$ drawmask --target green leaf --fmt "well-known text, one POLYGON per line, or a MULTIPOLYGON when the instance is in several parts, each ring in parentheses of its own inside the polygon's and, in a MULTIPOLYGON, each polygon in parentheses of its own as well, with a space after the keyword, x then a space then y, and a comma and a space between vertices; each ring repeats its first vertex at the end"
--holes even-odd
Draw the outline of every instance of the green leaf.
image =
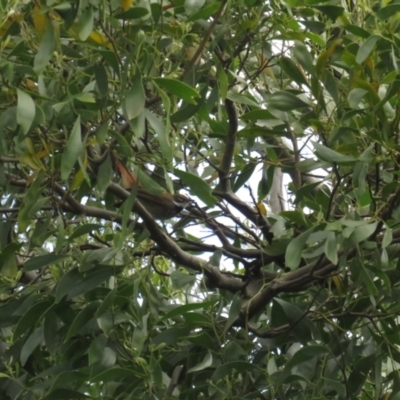
POLYGON ((318 158, 322 159, 322 160, 334 163, 343 164, 352 164, 358 162, 356 161, 358 160, 351 156, 343 155, 327 147, 316 142, 312 142, 317 154, 318 158))
MULTIPOLYGON (((107 367, 108 368, 114 366, 116 361, 116 354, 114 350, 113 350, 109 347, 105 347, 102 352, 102 357, 100 361, 100 365, 103 367, 107 367)), ((133 345, 135 344, 133 343, 132 343, 133 345)))
POLYGON ((200 96, 198 92, 194 89, 188 85, 180 81, 174 79, 162 78, 157 78, 153 80, 160 86, 160 87, 182 99, 190 104, 196 104, 195 98, 199 98, 200 96))
POLYGON ((315 357, 322 356, 330 353, 330 351, 327 347, 323 346, 315 345, 308 345, 298 350, 285 366, 285 371, 289 371, 296 366, 305 362, 315 357))
POLYGON ((125 115, 128 121, 136 118, 143 112, 145 104, 145 95, 141 76, 138 72, 134 78, 132 82, 132 88, 126 93, 125 98, 123 102, 123 107, 125 115))
POLYGON ((74 97, 75 99, 84 103, 92 103, 92 104, 96 103, 96 101, 93 93, 83 93, 74 97))
POLYGON ((114 174, 112 163, 110 155, 108 155, 106 159, 100 166, 98 170, 97 179, 97 187, 101 193, 104 193, 108 187, 111 181, 114 174))
POLYGON ((384 20, 391 18, 389 17, 394 17, 399 11, 400 13, 400 4, 390 4, 385 7, 383 7, 379 10, 376 13, 376 15, 379 19, 384 20))
POLYGON ((78 333, 80 329, 84 327, 94 316, 96 311, 101 303, 99 301, 95 301, 90 303, 84 308, 80 311, 70 326, 64 341, 65 342, 69 341, 74 335, 78 333))
POLYGON ((106 336, 102 335, 99 335, 92 341, 89 350, 89 355, 88 353, 89 361, 89 366, 92 365, 97 362, 101 361, 102 357, 103 357, 103 353, 108 340, 106 336))
POLYGON ((24 366, 29 357, 40 343, 43 339, 43 326, 41 326, 35 330, 28 338, 24 344, 21 350, 20 360, 22 365, 24 366))
POLYGON ((217 63, 217 68, 218 82, 220 90, 221 100, 225 101, 228 92, 229 84, 228 78, 226 73, 222 65, 218 62, 217 63))
POLYGON ((0 273, 5 277, 16 278, 18 272, 18 268, 16 258, 16 253, 20 250, 24 243, 17 243, 11 242, 2 248, 0 252, 0 273))
POLYGON ((86 41, 88 38, 93 29, 94 23, 93 12, 92 7, 86 7, 83 11, 78 23, 79 37, 80 41, 86 41))
POLYGON ((24 203, 18 214, 18 228, 20 232, 24 232, 27 228, 32 222, 31 220, 34 215, 43 202, 40 196, 44 189, 44 186, 42 185, 42 181, 44 177, 44 173, 42 170, 36 177, 36 178, 30 186, 25 195, 24 203))
POLYGON ((202 19, 206 20, 217 12, 221 5, 221 3, 219 2, 215 2, 213 3, 208 5, 204 7, 190 16, 186 21, 188 22, 192 22, 197 20, 202 19))
POLYGON ((375 46, 375 45, 380 38, 380 36, 375 35, 371 35, 360 47, 357 53, 356 60, 357 64, 362 64, 368 57, 372 51, 375 46))
POLYGON ((313 7, 329 17, 332 21, 336 21, 344 12, 344 9, 341 7, 329 5, 326 5, 322 6, 313 6, 313 7))
MULTIPOLYGON (((107 95, 109 91, 109 86, 108 77, 106 69, 103 65, 100 65, 95 67, 94 71, 95 71, 96 84, 99 92, 102 97, 108 96, 107 95)), ((103 124, 108 127, 107 123, 103 124)), ((97 131, 96 133, 96 137, 98 135, 97 131)))
POLYGON ((62 155, 61 164, 61 179, 65 180, 70 176, 71 171, 79 157, 82 155, 83 148, 81 138, 81 129, 80 118, 79 115, 73 127, 65 149, 62 155))
POLYGON ((236 103, 245 104, 254 107, 259 108, 259 103, 254 100, 256 99, 251 98, 248 94, 247 96, 242 94, 235 93, 231 91, 228 91, 227 96, 228 99, 236 103))
POLYGON ((309 86, 309 85, 303 73, 301 72, 296 64, 293 60, 287 57, 283 56, 279 59, 279 64, 289 77, 300 85, 303 84, 309 86))
POLYGON ((95 269, 90 271, 84 275, 79 272, 78 268, 74 268, 70 270, 64 275, 62 277, 57 285, 55 293, 56 295, 56 302, 59 302, 66 295, 67 299, 71 299, 79 295, 87 292, 97 287, 112 276, 116 270, 115 268, 105 267, 98 267, 95 269))
POLYGON ((386 224, 385 229, 386 227, 382 242, 382 248, 385 248, 390 245, 393 239, 392 230, 393 229, 389 228, 386 224))
POLYGON ((260 137, 260 138, 265 137, 267 137, 265 138, 277 136, 278 137, 282 136, 284 137, 288 136, 288 134, 287 130, 275 130, 265 127, 260 127, 256 126, 247 128, 241 130, 237 133, 239 137, 242 137, 250 139, 260 137))
POLYGON ((301 234, 292 240, 287 247, 285 255, 285 265, 292 270, 296 268, 300 265, 302 252, 307 241, 310 235, 318 226, 314 226, 301 234))
POLYGON ((375 231, 378 223, 376 222, 373 223, 355 228, 353 232, 350 236, 349 238, 350 242, 354 245, 363 241, 369 238, 375 231))
POLYGON ((255 369, 258 370, 260 369, 257 366, 248 362, 240 361, 236 361, 232 362, 226 363, 218 367, 213 374, 211 378, 212 382, 216 382, 224 378, 229 375, 230 376, 234 371, 237 373, 245 373, 243 372, 249 373, 255 369))
POLYGON ((209 259, 208 264, 215 267, 219 267, 221 262, 221 259, 223 254, 221 250, 219 249, 213 253, 209 259))
POLYGON ((84 381, 88 379, 88 375, 85 373, 80 372, 76 371, 64 371, 59 374, 52 385, 50 391, 53 392, 54 390, 68 386, 73 382, 78 386, 83 385, 84 381))
POLYGON ((349 24, 350 25, 346 25, 346 30, 357 36, 367 39, 370 37, 370 33, 366 30, 358 26, 349 24))
POLYGON ((230 305, 228 318, 225 325, 224 330, 224 335, 231 328, 234 321, 236 320, 240 313, 242 304, 242 294, 239 292, 234 295, 231 305, 230 305))
POLYGON ((199 303, 193 303, 187 304, 173 308, 172 310, 167 312, 162 318, 163 320, 171 318, 196 310, 209 308, 215 305, 218 300, 210 300, 212 301, 208 301, 199 303))
POLYGON ((72 400, 70 399, 78 400, 91 399, 92 397, 80 392, 73 390, 60 388, 53 391, 46 396, 41 399, 44 400, 72 400))
POLYGON ((137 177, 139 183, 150 193, 155 195, 162 194, 166 192, 166 190, 146 173, 139 169, 135 169, 134 173, 137 177))
MULTIPOLYGON (((15 329, 14 333, 14 337, 17 338, 26 332, 30 328, 34 326, 41 321, 41 318, 45 313, 53 304, 53 300, 48 299, 40 301, 31 306, 24 314, 19 321, 15 329)), ((31 301, 34 301, 34 298, 31 298, 31 301)))
POLYGON ((244 114, 239 117, 243 120, 276 120, 277 118, 267 110, 261 109, 257 110, 254 110, 244 114))
POLYGON ((212 190, 207 183, 200 178, 192 174, 182 170, 174 169, 174 174, 182 180, 184 184, 188 186, 191 192, 193 193, 208 206, 211 207, 215 205, 218 201, 211 193, 212 190))
POLYGON ((366 269, 363 261, 360 257, 358 254, 355 260, 356 266, 358 270, 359 275, 366 288, 368 292, 371 296, 375 296, 378 295, 379 291, 374 282, 371 276, 371 272, 366 269))
POLYGON ((319 338, 319 331, 309 317, 305 314, 305 310, 304 310, 293 304, 284 300, 279 298, 275 298, 274 301, 281 309, 280 313, 283 313, 288 323, 293 326, 292 330, 297 340, 303 343, 307 343, 313 338, 311 337, 319 338))
POLYGON ((255 170, 257 166, 257 163, 253 163, 249 162, 251 163, 246 164, 243 169, 239 172, 234 182, 232 189, 235 194, 245 183, 249 182, 249 181, 255 170))
POLYGON ((323 77, 323 83, 326 89, 332 97, 336 104, 339 100, 339 92, 337 87, 336 80, 332 74, 329 70, 324 70, 323 77))
POLYGON ((269 97, 268 101, 268 106, 282 111, 289 111, 300 108, 309 107, 309 105, 299 98, 291 93, 289 92, 281 91, 273 94, 269 97))
POLYGON ((43 329, 44 338, 47 349, 51 355, 55 355, 57 349, 58 341, 57 332, 58 328, 57 323, 58 323, 56 315, 52 312, 48 312, 44 318, 43 329))
POLYGON ((201 371, 211 366, 213 361, 212 353, 209 351, 208 350, 203 360, 192 368, 188 369, 188 373, 194 372, 201 371))
POLYGON ((147 121, 148 121, 154 130, 158 137, 159 143, 161 148, 161 152, 167 164, 171 162, 173 156, 171 146, 169 140, 168 133, 167 133, 164 125, 160 119, 154 114, 150 110, 145 109, 145 113, 147 121))
POLYGON ((35 103, 29 95, 23 91, 17 89, 18 100, 17 107, 17 123, 21 126, 23 134, 27 134, 35 118, 36 112, 35 103))
POLYGON ((110 263, 110 262, 115 256, 117 249, 113 247, 105 247, 103 248, 86 251, 83 256, 79 268, 80 272, 84 272, 87 271, 93 267, 97 267, 98 265, 110 263))
POLYGON ((181 289, 187 285, 191 286, 195 283, 196 279, 195 275, 187 274, 183 273, 179 271, 173 271, 170 276, 171 281, 174 288, 177 289, 181 289))
POLYGON ((117 382, 122 380, 126 378, 131 378, 135 375, 135 371, 123 368, 115 367, 113 368, 107 369, 106 371, 99 373, 101 374, 96 375, 92 378, 91 379, 92 382, 102 382, 100 381, 109 382, 117 382))
POLYGON ((69 258, 71 256, 67 255, 57 255, 53 253, 44 255, 38 256, 36 256, 28 260, 24 265, 23 269, 24 271, 28 271, 39 270, 47 266, 56 264, 69 258))
POLYGON ((324 249, 325 254, 330 261, 334 264, 336 265, 338 262, 337 244, 336 239, 334 232, 329 232, 329 235, 325 242, 324 249))
POLYGON ((365 95, 368 93, 367 90, 359 88, 357 88, 352 90, 351 90, 349 94, 347 99, 350 106, 351 107, 355 109, 357 109, 359 104, 365 95))
POLYGON ((313 57, 310 55, 309 50, 302 42, 296 41, 293 50, 293 55, 301 65, 304 69, 306 71, 310 74, 312 75, 314 74, 313 57))
POLYGON ((34 69, 36 73, 40 73, 43 69, 44 70, 51 58, 55 47, 55 43, 54 28, 50 18, 46 18, 46 23, 45 32, 39 46, 39 50, 34 59, 34 69))
POLYGON ((110 308, 113 306, 115 298, 117 292, 115 288, 109 292, 106 297, 102 300, 101 304, 96 313, 96 318, 97 318, 105 313, 110 308))
POLYGON ((173 123, 177 123, 185 121, 189 119, 199 111, 199 109, 203 106, 203 102, 203 98, 202 101, 198 101, 196 105, 184 103, 180 109, 172 115, 171 114, 170 121, 173 123))

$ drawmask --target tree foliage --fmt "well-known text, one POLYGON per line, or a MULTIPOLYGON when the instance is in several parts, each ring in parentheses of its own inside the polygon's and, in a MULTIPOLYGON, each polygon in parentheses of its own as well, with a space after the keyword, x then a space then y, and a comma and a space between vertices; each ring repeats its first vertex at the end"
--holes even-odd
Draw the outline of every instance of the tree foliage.
POLYGON ((371 2, 230 0, 168 1, 17 1, 0 2, 0 79, 0 180, 2 199, 0 211, 0 394, 3 399, 203 399, 316 399, 327 398, 396 399, 400 390, 399 361, 400 206, 399 105, 400 4, 371 2), (138 190, 126 191, 113 167, 116 158, 139 176, 140 184, 152 194, 182 191, 195 200, 180 218, 156 222, 142 206, 131 212, 138 190), (271 190, 278 169, 285 175, 285 191, 271 190), (288 203, 285 211, 268 206, 279 195, 288 203))

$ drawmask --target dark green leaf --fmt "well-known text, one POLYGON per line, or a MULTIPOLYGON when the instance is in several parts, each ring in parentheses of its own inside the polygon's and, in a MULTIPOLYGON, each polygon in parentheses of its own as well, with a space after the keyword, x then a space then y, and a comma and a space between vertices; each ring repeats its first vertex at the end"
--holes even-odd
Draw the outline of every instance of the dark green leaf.
POLYGON ((200 96, 198 92, 194 89, 188 85, 180 81, 172 79, 162 78, 153 79, 160 87, 182 99, 190 104, 196 104, 195 98, 199 98, 200 96))
POLYGON ((276 117, 273 115, 267 110, 259 109, 261 110, 254 110, 244 114, 239 117, 244 120, 276 120, 276 117))
POLYGON ((236 373, 249 372, 254 370, 258 370, 258 367, 253 364, 247 362, 239 361, 234 361, 236 362, 232 362, 224 364, 218 367, 214 373, 213 374, 211 378, 213 382, 217 382, 218 380, 223 379, 228 375, 231 375, 234 370, 236 373))
POLYGON ((313 8, 315 8, 319 10, 321 12, 329 17, 332 21, 336 21, 336 19, 340 17, 344 12, 344 9, 341 7, 329 5, 325 5, 327 6, 313 6, 313 8))
POLYGON ((224 330, 224 335, 230 329, 234 321, 236 320, 240 313, 242 304, 242 297, 241 293, 236 293, 233 299, 229 309, 229 313, 228 318, 226 322, 224 330))
POLYGON ((117 382, 122 380, 126 378, 131 378, 135 375, 135 371, 123 368, 122 368, 114 367, 116 368, 111 368, 97 375, 92 378, 92 382, 102 382, 100 381, 109 382, 117 382))
POLYGON ((190 16, 187 20, 188 22, 191 21, 195 21, 200 19, 204 19, 206 20, 211 16, 215 14, 219 8, 220 8, 221 4, 220 2, 215 2, 204 7, 190 16))
POLYGON ((282 91, 272 94, 268 100, 268 105, 273 108, 283 111, 289 111, 300 108, 308 107, 309 105, 302 100, 296 96, 289 92, 282 91))
POLYGON ((188 186, 192 192, 204 202, 207 206, 211 207, 216 204, 217 200, 211 193, 211 189, 206 182, 205 182, 200 178, 192 174, 182 170, 174 169, 174 174, 182 180, 184 184, 188 186))
POLYGON ((92 270, 85 275, 81 274, 77 268, 73 268, 64 275, 62 277, 56 288, 56 301, 59 302, 65 295, 69 300, 79 295, 87 292, 97 287, 114 274, 114 269, 110 267, 99 267, 95 270, 92 270))
MULTIPOLYGON (((15 338, 17 338, 26 332, 27 330, 41 321, 41 318, 49 308, 53 305, 53 301, 49 299, 50 300, 46 300, 40 301, 30 307, 24 314, 19 321, 15 329, 14 334, 15 338)), ((33 297, 30 301, 34 301, 33 297)))
POLYGON ((382 20, 385 20, 396 15, 399 11, 400 13, 400 4, 395 4, 397 3, 393 4, 390 4, 384 7, 383 7, 376 12, 377 17, 382 20))
POLYGON ((361 45, 358 51, 356 58, 356 62, 360 64, 361 64, 365 61, 372 51, 376 44, 380 38, 380 37, 376 35, 372 35, 361 45))
POLYGON ((42 326, 38 328, 28 337, 28 338, 22 347, 20 359, 22 365, 26 365, 25 364, 29 357, 43 339, 43 326, 42 326))
POLYGON ((295 41, 295 46, 293 50, 293 54, 294 56, 304 69, 306 71, 311 74, 314 74, 313 58, 311 56, 307 47, 302 43, 298 41, 295 41))
POLYGON ((215 300, 211 301, 205 302, 186 304, 187 305, 178 306, 173 309, 165 314, 162 319, 165 319, 172 318, 176 316, 185 314, 194 310, 204 309, 209 308, 215 305, 217 301, 218 300, 215 300))
POLYGON ((307 241, 310 235, 318 227, 312 227, 295 238, 291 241, 287 247, 285 255, 285 264, 288 268, 293 269, 297 268, 300 264, 302 256, 302 252, 307 241))
POLYGON ((45 255, 39 256, 37 256, 32 258, 27 261, 24 265, 23 270, 26 271, 38 270, 50 265, 53 265, 63 261, 69 258, 71 256, 67 255, 57 255, 53 253, 45 255))
POLYGON ((294 63, 292 59, 284 56, 280 58, 279 62, 282 68, 286 73, 289 77, 299 84, 303 84, 308 86, 308 83, 303 73, 299 70, 298 66, 294 63))
POLYGON ((50 393, 46 396, 41 399, 44 400, 70 400, 72 399, 77 400, 86 399, 90 399, 91 397, 83 393, 76 391, 68 389, 56 389, 50 393))
POLYGON ((86 325, 91 319, 94 315, 100 304, 100 302, 91 302, 93 303, 89 303, 86 307, 81 310, 74 320, 70 327, 64 340, 66 342, 71 339, 74 335, 78 333, 80 329, 86 325))

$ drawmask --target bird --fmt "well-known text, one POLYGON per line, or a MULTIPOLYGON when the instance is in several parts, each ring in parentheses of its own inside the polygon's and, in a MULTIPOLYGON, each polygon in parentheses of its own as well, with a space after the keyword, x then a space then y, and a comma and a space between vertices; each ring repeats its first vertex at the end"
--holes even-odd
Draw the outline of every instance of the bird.
MULTIPOLYGON (((154 219, 159 220, 167 220, 175 217, 192 202, 190 198, 182 194, 172 194, 168 192, 165 192, 161 194, 151 194, 138 183, 137 190, 137 198, 141 204, 154 219)), ((115 162, 115 166, 120 175, 121 175, 123 187, 128 190, 132 189, 136 183, 137 179, 135 175, 125 167, 123 163, 117 159, 115 162)))

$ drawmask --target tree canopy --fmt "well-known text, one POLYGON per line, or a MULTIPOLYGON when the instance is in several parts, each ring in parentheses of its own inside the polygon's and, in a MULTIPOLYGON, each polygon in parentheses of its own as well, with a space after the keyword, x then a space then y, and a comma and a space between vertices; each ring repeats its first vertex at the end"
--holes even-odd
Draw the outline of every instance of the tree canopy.
POLYGON ((399 106, 400 2, 216 0, 6 1, 0 3, 0 191, 0 395, 2 399, 315 399, 399 399, 400 196, 399 106), (131 210, 142 189, 153 197, 181 192, 194 201, 176 218, 157 222, 140 201, 131 210), (115 168, 116 159, 136 175, 138 180, 129 191, 115 168))

